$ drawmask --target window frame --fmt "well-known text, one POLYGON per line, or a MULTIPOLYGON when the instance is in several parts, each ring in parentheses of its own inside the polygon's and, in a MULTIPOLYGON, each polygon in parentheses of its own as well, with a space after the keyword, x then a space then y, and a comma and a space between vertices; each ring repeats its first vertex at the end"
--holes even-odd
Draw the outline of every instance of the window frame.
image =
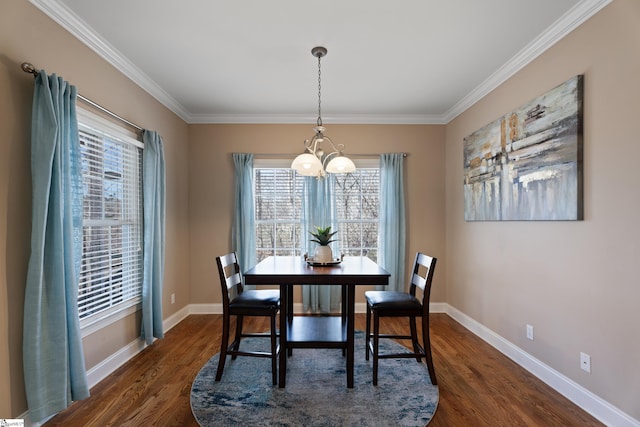
MULTIPOLYGON (((81 335, 83 338, 141 310, 142 306, 142 300, 141 296, 142 286, 142 280, 140 280, 140 295, 128 300, 119 303, 106 309, 80 320, 80 325, 81 335)), ((138 134, 107 119, 97 115, 83 108, 77 107, 78 131, 80 132, 82 127, 86 127, 132 145, 142 150, 144 149, 144 145, 138 138, 138 134)), ((140 216, 140 226, 141 242, 142 244, 143 222, 143 218, 140 216)), ((143 203, 141 190, 139 202, 140 212, 142 212, 143 203)), ((142 171, 140 168, 140 185, 142 185, 142 171)), ((142 153, 140 153, 140 162, 142 162, 142 153)), ((141 273, 143 268, 141 265, 140 269, 141 273)), ((78 292, 80 291, 78 281, 78 292)))
MULTIPOLYGON (((281 158, 261 158, 255 157, 253 162, 254 174, 256 169, 268 168, 276 168, 289 169, 291 164, 291 159, 281 158)), ((378 156, 374 158, 362 158, 356 159, 352 158, 357 169, 376 169, 380 170, 380 161, 378 156)), ((379 231, 379 210, 378 213, 378 221, 365 221, 368 222, 377 222, 378 226, 378 233, 379 231)), ((338 222, 340 223, 355 222, 344 219, 338 222)), ((301 248, 294 248, 294 251, 305 251, 301 248)), ((256 195, 255 181, 254 183, 254 198, 256 195)), ((376 248, 376 257, 379 253, 379 248, 376 248)), ((256 247, 256 255, 259 255, 258 249, 260 248, 256 247)), ((256 230, 256 244, 257 246, 257 228, 256 230)), ((257 215, 256 217, 256 227, 258 222, 257 215)), ((362 223, 362 221, 357 221, 358 223, 362 223)))

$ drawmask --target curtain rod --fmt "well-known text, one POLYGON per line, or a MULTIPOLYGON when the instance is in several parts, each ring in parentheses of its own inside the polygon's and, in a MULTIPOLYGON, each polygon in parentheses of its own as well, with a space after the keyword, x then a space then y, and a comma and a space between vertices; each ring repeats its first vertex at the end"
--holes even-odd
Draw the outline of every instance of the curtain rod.
MULTIPOLYGON (((122 117, 89 99, 85 97, 80 94, 77 94, 77 98, 89 105, 118 120, 133 128, 137 129, 139 132, 143 132, 145 129, 127 120, 122 117)), ((25 62, 20 66, 24 72, 32 74, 37 77, 39 73, 35 67, 30 63, 25 62)))
MULTIPOLYGON (((288 158, 286 157, 294 158, 301 153, 287 153, 283 154, 273 153, 254 153, 254 157, 265 158, 288 158)), ((344 153, 347 157, 362 158, 378 158, 382 154, 386 154, 384 153, 374 154, 370 153, 366 154, 358 153, 344 153)), ((408 157, 409 153, 404 152, 400 154, 402 154, 403 158, 408 157)))

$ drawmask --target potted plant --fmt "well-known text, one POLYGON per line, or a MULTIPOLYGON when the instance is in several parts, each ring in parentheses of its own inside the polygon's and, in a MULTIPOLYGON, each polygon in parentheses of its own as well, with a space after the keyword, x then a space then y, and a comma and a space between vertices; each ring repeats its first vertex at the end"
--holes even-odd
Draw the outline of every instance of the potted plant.
POLYGON ((310 240, 320 245, 316 247, 313 260, 320 263, 328 263, 333 261, 333 256, 332 251, 330 246, 327 245, 336 240, 331 238, 338 232, 331 232, 331 226, 326 227, 322 227, 316 226, 316 232, 309 232, 314 238, 310 240))

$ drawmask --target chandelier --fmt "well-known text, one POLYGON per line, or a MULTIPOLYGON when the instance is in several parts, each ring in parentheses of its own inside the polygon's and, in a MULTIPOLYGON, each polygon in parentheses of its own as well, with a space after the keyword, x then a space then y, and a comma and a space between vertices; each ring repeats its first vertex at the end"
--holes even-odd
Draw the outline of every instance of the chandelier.
POLYGON ((324 134, 325 128, 322 124, 321 111, 321 58, 327 54, 327 49, 323 47, 314 47, 311 51, 312 55, 318 58, 318 113, 317 126, 313 128, 315 133, 311 140, 305 140, 304 143, 305 148, 304 153, 297 156, 291 164, 291 168, 297 171, 300 175, 309 176, 324 177, 327 172, 332 173, 347 173, 354 172, 356 168, 352 160, 343 155, 344 144, 334 144, 332 140, 324 134), (323 145, 329 152, 326 154, 322 147, 323 145))

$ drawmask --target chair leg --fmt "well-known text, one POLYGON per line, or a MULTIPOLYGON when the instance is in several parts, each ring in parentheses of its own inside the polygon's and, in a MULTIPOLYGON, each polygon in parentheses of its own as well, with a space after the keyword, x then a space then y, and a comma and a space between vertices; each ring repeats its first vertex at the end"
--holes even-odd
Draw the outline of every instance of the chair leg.
POLYGON ((229 338, 230 318, 229 314, 224 312, 223 317, 223 330, 220 348, 220 353, 217 371, 215 381, 220 381, 223 373, 227 352, 228 342, 229 338))
POLYGON ((272 381, 273 385, 277 385, 277 350, 276 327, 276 313, 271 315, 271 351, 272 373, 272 381))
MULTIPOLYGON (((237 317, 236 315, 236 325, 235 336, 234 345, 232 349, 234 351, 238 351, 242 335, 243 323, 243 317, 242 315, 238 315, 237 317)), ((238 355, 232 355, 232 360, 236 360, 237 356, 238 355)))
POLYGON ((373 332, 373 385, 375 386, 377 385, 378 375, 379 350, 379 317, 376 311, 373 314, 374 329, 373 332))
POLYGON ((367 304, 366 314, 366 318, 365 347, 366 354, 365 356, 365 360, 368 361, 369 359, 370 347, 370 331, 371 313, 371 309, 369 305, 367 304))
POLYGON ((412 344, 413 348, 413 352, 417 355, 416 359, 418 363, 420 363, 422 358, 420 355, 420 349, 417 337, 416 319, 415 316, 411 316, 409 319, 411 335, 412 344))
POLYGON ((422 318, 422 328, 423 342, 426 362, 432 385, 437 385, 437 381, 433 362, 432 357, 430 341, 429 322, 428 314, 422 318))

